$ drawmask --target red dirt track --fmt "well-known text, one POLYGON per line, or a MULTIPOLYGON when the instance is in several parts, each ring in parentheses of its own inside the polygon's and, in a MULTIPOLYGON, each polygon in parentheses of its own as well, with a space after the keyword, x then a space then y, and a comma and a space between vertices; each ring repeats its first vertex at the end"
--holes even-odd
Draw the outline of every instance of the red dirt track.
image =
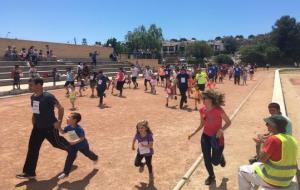
MULTIPOLYGON (((91 148, 96 153, 100 155, 100 160, 96 168, 90 160, 79 153, 77 159, 74 164, 78 166, 68 178, 58 181, 56 175, 63 170, 66 152, 54 148, 45 140, 41 149, 37 169, 37 180, 29 182, 15 178, 15 174, 22 171, 27 151, 27 146, 31 129, 31 118, 30 95, 0 99, 0 108, 1 132, 0 145, 1 149, 0 162, 1 174, 0 190, 17 189, 90 189, 117 190, 152 189, 167 190, 173 188, 180 179, 200 154, 199 133, 189 142, 186 137, 199 125, 199 111, 193 111, 194 100, 188 99, 189 109, 183 110, 178 109, 179 100, 169 102, 170 106, 177 105, 176 109, 165 108, 165 93, 162 87, 158 87, 158 94, 154 95, 144 92, 142 81, 139 81, 140 89, 136 90, 130 89, 124 89, 125 99, 110 95, 110 89, 104 101, 110 107, 101 110, 97 107, 98 99, 94 98, 89 98, 90 90, 84 92, 85 96, 77 99, 78 111, 83 115, 81 124, 84 129, 91 148), (154 146, 153 167, 155 179, 153 186, 147 188, 148 182, 147 167, 142 175, 133 164, 136 152, 131 150, 131 144, 137 120, 147 119, 154 134, 154 146)), ((217 89, 226 94, 226 104, 224 108, 229 116, 257 83, 269 75, 273 75, 273 71, 257 71, 254 81, 248 81, 248 86, 235 86, 232 81, 225 80, 223 84, 217 84, 217 89)), ((65 108, 65 115, 69 114, 70 103, 64 95, 65 90, 54 90, 53 93, 65 108)), ((257 107, 250 111, 257 109, 266 109, 266 107, 257 107)), ((230 154, 230 149, 226 149, 226 154, 230 154)))

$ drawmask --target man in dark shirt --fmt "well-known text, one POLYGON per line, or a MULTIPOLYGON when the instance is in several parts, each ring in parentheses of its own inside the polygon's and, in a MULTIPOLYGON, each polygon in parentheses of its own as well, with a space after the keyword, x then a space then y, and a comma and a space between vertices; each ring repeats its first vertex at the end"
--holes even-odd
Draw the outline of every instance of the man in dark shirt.
POLYGON ((186 69, 183 67, 182 67, 179 74, 177 75, 178 87, 181 95, 180 104, 180 109, 184 108, 183 107, 183 104, 184 102, 187 103, 187 99, 186 92, 188 88, 188 82, 189 76, 186 72, 186 69))
POLYGON ((31 103, 33 115, 32 116, 32 120, 33 128, 30 136, 28 150, 26 160, 23 169, 23 173, 16 175, 16 177, 21 179, 28 178, 34 178, 36 175, 35 171, 39 155, 40 148, 45 138, 56 148, 68 151, 69 147, 69 143, 61 136, 59 136, 58 129, 56 128, 60 127, 63 117, 64 113, 64 109, 57 100, 54 95, 43 91, 43 80, 40 78, 29 79, 29 87, 33 94, 31 97, 31 103), (54 110, 55 106, 58 110, 58 120, 56 119, 54 110))

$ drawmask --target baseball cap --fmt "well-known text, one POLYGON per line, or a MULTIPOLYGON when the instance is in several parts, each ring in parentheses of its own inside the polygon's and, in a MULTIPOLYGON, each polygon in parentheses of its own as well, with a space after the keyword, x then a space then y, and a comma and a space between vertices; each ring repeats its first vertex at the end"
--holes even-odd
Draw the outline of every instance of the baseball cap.
POLYGON ((264 121, 268 124, 273 127, 282 127, 280 126, 286 127, 286 126, 288 123, 286 119, 287 118, 285 118, 281 115, 273 115, 275 116, 271 116, 267 118, 264 118, 264 121))

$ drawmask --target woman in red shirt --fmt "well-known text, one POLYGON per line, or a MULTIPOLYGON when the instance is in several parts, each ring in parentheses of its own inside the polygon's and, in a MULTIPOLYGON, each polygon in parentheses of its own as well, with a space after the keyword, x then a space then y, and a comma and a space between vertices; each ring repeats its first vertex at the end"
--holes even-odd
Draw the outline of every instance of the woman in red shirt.
POLYGON ((208 90, 202 93, 202 97, 204 106, 200 110, 200 117, 201 121, 200 125, 192 134, 188 136, 188 140, 204 127, 203 132, 201 138, 201 146, 205 164, 205 166, 210 176, 205 180, 205 184, 208 185, 215 181, 215 177, 213 167, 213 165, 220 165, 224 168, 226 163, 223 155, 224 145, 224 135, 223 137, 224 130, 230 126, 231 122, 229 118, 222 108, 224 104, 224 96, 225 95, 213 90, 208 90), (224 126, 222 126, 222 120, 226 121, 225 122, 224 126))

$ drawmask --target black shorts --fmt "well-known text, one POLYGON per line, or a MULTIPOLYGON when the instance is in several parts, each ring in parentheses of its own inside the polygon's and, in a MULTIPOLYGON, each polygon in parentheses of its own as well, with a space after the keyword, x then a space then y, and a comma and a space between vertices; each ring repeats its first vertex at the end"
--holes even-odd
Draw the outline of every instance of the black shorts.
POLYGON ((123 89, 124 81, 118 81, 117 84, 116 89, 119 90, 123 89))
POLYGON ((73 86, 75 86, 74 81, 66 81, 64 86, 66 87, 70 85, 73 86))
POLYGON ((144 84, 146 87, 147 83, 148 81, 151 86, 150 80, 146 79, 144 79, 144 84))
POLYGON ((96 81, 90 81, 90 86, 91 88, 95 88, 96 84, 96 81))
POLYGON ((99 97, 103 97, 105 93, 105 89, 101 89, 97 88, 97 96, 99 97))
POLYGON ((210 79, 214 79, 214 74, 209 74, 208 77, 210 79))
POLYGON ((199 90, 203 92, 204 90, 205 92, 205 84, 199 84, 197 85, 199 89, 199 90))
POLYGON ((13 83, 15 85, 19 84, 20 82, 20 78, 14 78, 13 83))
POLYGON ((164 81, 165 76, 160 76, 161 81, 164 81))
POLYGON ((134 82, 135 83, 137 79, 137 77, 131 77, 133 83, 134 82))

